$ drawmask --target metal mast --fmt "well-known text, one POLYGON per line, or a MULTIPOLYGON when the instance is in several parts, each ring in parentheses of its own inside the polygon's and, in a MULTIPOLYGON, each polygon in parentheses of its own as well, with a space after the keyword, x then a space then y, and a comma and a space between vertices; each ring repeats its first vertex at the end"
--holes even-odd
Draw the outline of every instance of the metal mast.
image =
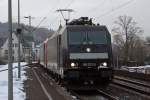
POLYGON ((9 47, 8 54, 8 100, 13 100, 13 78, 12 63, 12 1, 10 0, 8 0, 8 25, 9 23, 8 27, 9 33, 9 38, 8 43, 9 41, 8 49, 9 47))
POLYGON ((17 30, 18 38, 18 78, 21 78, 21 71, 20 60, 21 58, 20 53, 20 49, 21 37, 21 33, 20 20, 20 0, 18 0, 18 26, 17 30))

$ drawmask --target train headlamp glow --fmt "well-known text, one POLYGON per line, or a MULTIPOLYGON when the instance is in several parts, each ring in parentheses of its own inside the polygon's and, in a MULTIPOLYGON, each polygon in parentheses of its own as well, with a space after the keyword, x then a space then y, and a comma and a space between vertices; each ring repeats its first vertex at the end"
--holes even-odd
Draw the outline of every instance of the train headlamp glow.
POLYGON ((87 53, 88 52, 91 52, 91 49, 90 48, 86 48, 87 53))
POLYGON ((105 66, 106 68, 107 64, 106 61, 105 63, 104 61, 103 66, 105 66))
POLYGON ((71 65, 71 67, 75 67, 75 63, 72 62, 71 65))

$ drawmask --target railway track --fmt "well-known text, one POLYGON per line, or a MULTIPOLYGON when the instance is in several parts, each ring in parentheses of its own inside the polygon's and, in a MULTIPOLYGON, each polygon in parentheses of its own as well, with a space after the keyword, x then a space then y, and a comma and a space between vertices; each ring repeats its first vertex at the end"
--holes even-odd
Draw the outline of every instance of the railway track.
POLYGON ((110 94, 101 90, 97 90, 99 93, 108 98, 108 100, 119 100, 117 97, 113 96, 110 94))
POLYGON ((85 91, 80 92, 82 91, 74 91, 70 90, 72 91, 69 90, 72 95, 73 95, 76 100, 95 100, 97 97, 99 100, 103 99, 104 100, 119 100, 117 97, 113 96, 110 94, 104 91, 100 90, 96 90, 88 91, 89 92, 85 91))
POLYGON ((149 84, 145 82, 140 82, 135 80, 127 79, 119 77, 115 77, 115 79, 128 82, 128 83, 137 84, 137 85, 145 87, 150 88, 150 84, 149 84))
POLYGON ((119 77, 114 77, 114 80, 112 84, 113 84, 123 87, 127 89, 133 90, 134 91, 145 95, 150 96, 150 85, 145 83, 133 80, 129 79, 127 79, 119 77))

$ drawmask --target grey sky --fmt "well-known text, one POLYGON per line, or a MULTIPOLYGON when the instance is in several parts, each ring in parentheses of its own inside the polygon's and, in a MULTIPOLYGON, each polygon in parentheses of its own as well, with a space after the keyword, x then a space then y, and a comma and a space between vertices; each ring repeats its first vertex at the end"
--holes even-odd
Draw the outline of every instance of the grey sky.
MULTIPOLYGON (((108 27, 110 31, 113 26, 113 23, 119 15, 123 15, 132 16, 134 19, 138 24, 138 25, 144 29, 144 35, 149 36, 150 36, 150 27, 149 29, 150 15, 149 11, 150 5, 150 0, 20 0, 21 2, 21 22, 27 24, 28 24, 28 20, 23 18, 23 16, 27 16, 31 15, 31 16, 35 17, 32 21, 32 25, 36 26, 41 20, 42 18, 46 16, 47 18, 42 22, 41 26, 44 27, 50 27, 54 29, 57 29, 60 22, 60 19, 63 24, 62 16, 61 18, 60 14, 54 11, 60 8, 70 8, 75 10, 76 11, 71 14, 71 19, 76 18, 83 16, 88 16, 94 18, 94 21, 108 26, 108 27)), ((0 0, 0 21, 2 22, 6 22, 7 20, 7 4, 8 0, 0 0)), ((12 0, 13 5, 13 22, 16 22, 17 20, 17 1, 19 0, 12 0)))

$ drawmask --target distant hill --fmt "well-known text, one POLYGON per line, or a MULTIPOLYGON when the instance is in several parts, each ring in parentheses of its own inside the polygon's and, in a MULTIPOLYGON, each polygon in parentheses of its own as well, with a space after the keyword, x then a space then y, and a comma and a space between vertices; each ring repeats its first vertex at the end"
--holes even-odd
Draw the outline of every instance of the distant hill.
MULTIPOLYGON (((36 43, 37 44, 38 44, 44 41, 47 37, 52 35, 54 31, 52 30, 46 29, 48 28, 36 28, 32 26, 30 29, 28 25, 21 24, 21 25, 23 29, 23 33, 22 31, 23 35, 22 36, 32 36, 32 34, 36 43), (29 33, 29 29, 33 31, 32 33, 29 33)), ((8 23, 1 23, 0 21, 0 38, 7 38, 8 36, 8 32, 9 34, 8 29, 8 23)), ((15 31, 17 27, 17 23, 13 23, 13 31, 15 31)), ((23 38, 25 37, 21 37, 23 38)))

